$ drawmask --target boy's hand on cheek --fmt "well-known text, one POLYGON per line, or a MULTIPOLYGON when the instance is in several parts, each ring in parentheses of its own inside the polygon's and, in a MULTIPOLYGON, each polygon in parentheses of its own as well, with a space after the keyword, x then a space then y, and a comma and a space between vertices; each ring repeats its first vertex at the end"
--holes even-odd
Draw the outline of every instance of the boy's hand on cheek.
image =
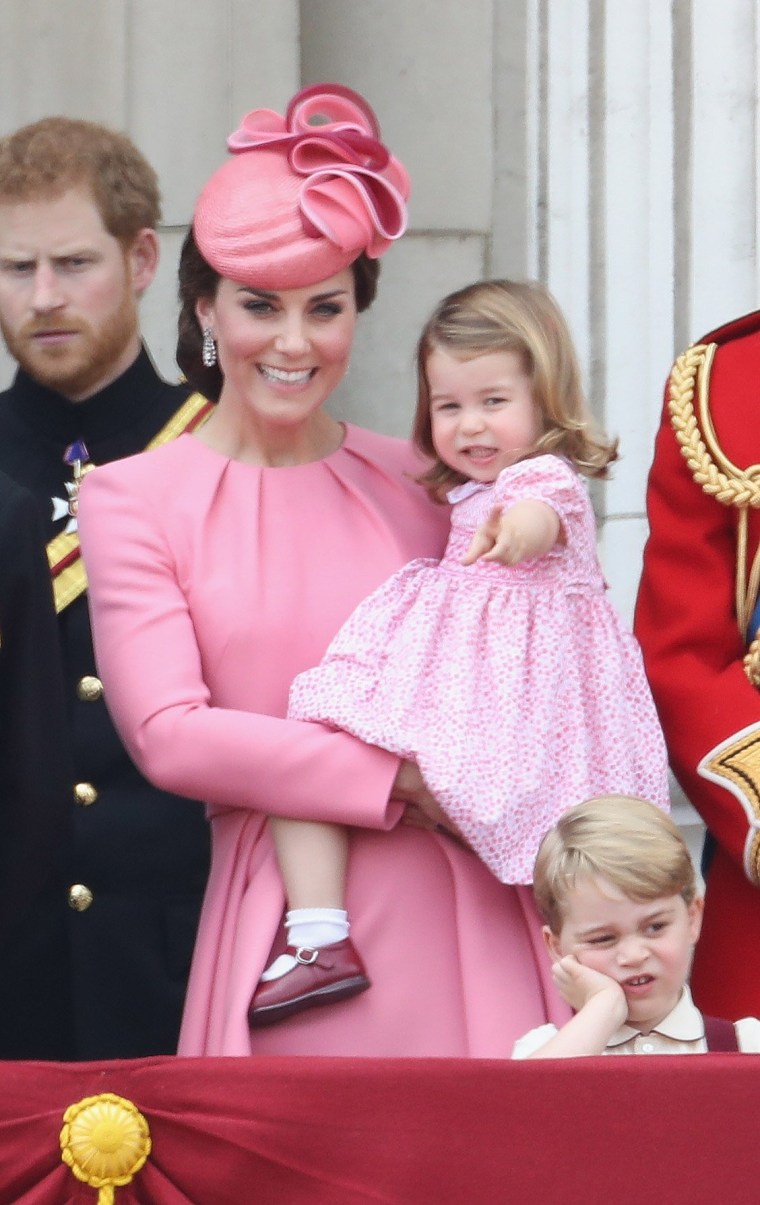
POLYGON ((628 1004, 623 989, 613 978, 584 965, 573 955, 566 955, 553 962, 552 973, 559 992, 575 1012, 559 1031, 529 1057, 540 1058, 591 1056, 603 1054, 609 1041, 628 1016, 628 1004))
POLYGON ((567 955, 553 963, 552 972, 555 983, 562 997, 577 1013, 594 997, 604 993, 608 998, 609 1004, 620 1017, 621 1025, 627 1016, 627 1004, 624 992, 621 986, 609 976, 581 964, 574 955, 567 955))

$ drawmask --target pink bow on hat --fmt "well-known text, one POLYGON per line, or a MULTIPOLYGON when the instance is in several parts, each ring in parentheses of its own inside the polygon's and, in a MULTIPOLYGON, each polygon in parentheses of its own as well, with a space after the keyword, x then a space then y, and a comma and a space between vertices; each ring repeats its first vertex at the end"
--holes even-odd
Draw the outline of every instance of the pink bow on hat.
POLYGON ((235 154, 258 150, 284 150, 293 172, 304 177, 298 200, 305 233, 312 237, 324 236, 337 247, 351 249, 356 246, 357 221, 366 228, 366 254, 375 259, 406 231, 407 219, 406 200, 410 190, 409 178, 402 164, 392 156, 379 137, 380 130, 374 112, 362 97, 344 86, 332 84, 305 88, 292 100, 284 117, 269 109, 258 109, 249 113, 228 140, 228 149, 235 154))

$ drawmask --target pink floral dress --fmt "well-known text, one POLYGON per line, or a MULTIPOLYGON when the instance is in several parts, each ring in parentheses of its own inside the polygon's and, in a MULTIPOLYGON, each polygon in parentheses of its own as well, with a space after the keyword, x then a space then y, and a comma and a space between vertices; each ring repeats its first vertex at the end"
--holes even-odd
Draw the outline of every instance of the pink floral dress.
POLYGON ((418 763, 429 788, 481 858, 503 883, 529 883, 540 838, 571 805, 601 793, 635 794, 668 808, 667 757, 637 642, 610 604, 597 558, 595 520, 584 483, 571 466, 560 458, 544 454, 506 469, 492 485, 468 483, 450 492, 453 505, 450 536, 443 560, 418 559, 406 565, 361 603, 336 635, 320 665, 297 675, 290 693, 289 716, 329 724, 418 763), (506 508, 525 498, 547 502, 560 516, 564 537, 549 553, 511 567, 480 561, 466 568, 461 562, 474 532, 496 505, 506 508))

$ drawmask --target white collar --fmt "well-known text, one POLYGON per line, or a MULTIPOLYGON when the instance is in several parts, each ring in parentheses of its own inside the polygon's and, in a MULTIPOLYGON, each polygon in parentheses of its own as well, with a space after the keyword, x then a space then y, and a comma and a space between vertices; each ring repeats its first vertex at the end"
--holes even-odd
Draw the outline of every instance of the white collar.
POLYGON ((478 482, 473 480, 469 480, 449 490, 446 495, 448 503, 455 504, 471 496, 475 493, 480 492, 486 489, 492 488, 494 482, 478 482))
MULTIPOLYGON (((689 987, 685 985, 676 1004, 671 1011, 651 1032, 679 1041, 694 1041, 704 1038, 705 1034, 704 1018, 694 1004, 689 987)), ((607 1043, 608 1048, 617 1046, 641 1036, 641 1031, 625 1023, 616 1032, 607 1043)))

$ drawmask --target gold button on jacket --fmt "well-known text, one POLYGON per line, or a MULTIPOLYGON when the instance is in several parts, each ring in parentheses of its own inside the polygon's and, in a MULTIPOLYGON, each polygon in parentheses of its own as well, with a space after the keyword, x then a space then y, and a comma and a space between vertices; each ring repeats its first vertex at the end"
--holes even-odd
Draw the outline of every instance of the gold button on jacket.
POLYGON ((74 798, 76 803, 81 806, 88 807, 95 803, 98 798, 98 790, 90 783, 86 782, 76 783, 73 789, 74 798))
POLYGON ((89 888, 82 884, 74 884, 69 888, 68 897, 69 906, 74 910, 80 912, 86 911, 93 902, 93 893, 89 888))
POLYGON ((103 685, 101 680, 97 677, 93 675, 85 675, 77 682, 76 692, 79 699, 86 702, 94 702, 100 700, 103 695, 103 685))

